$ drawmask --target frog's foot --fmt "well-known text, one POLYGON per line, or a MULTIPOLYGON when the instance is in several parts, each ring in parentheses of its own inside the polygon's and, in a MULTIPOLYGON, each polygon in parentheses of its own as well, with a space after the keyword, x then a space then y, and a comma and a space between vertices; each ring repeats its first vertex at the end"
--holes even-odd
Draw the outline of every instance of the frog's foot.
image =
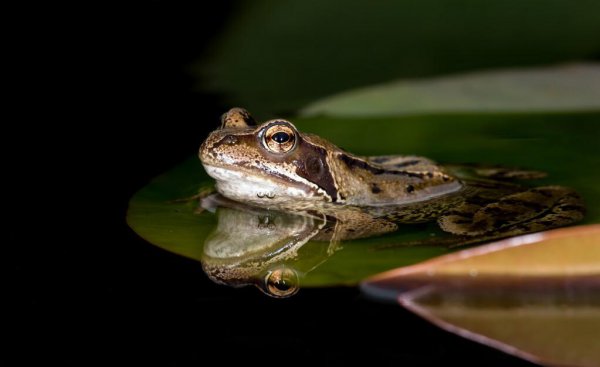
POLYGON ((482 206, 466 203, 438 219, 438 223, 443 230, 457 235, 478 236, 488 236, 497 238, 539 231, 567 225, 582 219, 585 211, 582 200, 577 193, 570 189, 559 186, 545 186, 506 196, 495 202, 482 206))
POLYGON ((187 197, 174 199, 167 202, 171 204, 178 203, 185 203, 195 201, 197 201, 199 204, 193 213, 198 214, 203 213, 204 209, 200 204, 201 200, 211 195, 217 191, 212 187, 206 187, 208 188, 203 188, 199 190, 197 194, 187 197))
POLYGON ((167 203, 181 203, 193 201, 198 201, 216 192, 214 188, 210 187, 211 188, 203 188, 199 190, 197 194, 187 197, 180 198, 167 201, 169 202, 167 203))

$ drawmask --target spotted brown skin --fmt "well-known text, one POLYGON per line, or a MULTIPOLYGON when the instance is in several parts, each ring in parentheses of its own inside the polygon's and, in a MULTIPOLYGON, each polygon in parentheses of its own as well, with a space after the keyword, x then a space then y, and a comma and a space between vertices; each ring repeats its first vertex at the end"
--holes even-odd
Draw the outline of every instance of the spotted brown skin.
MULTIPOLYGON (((320 201, 337 201, 338 195, 337 190, 326 155, 326 149, 308 140, 305 135, 300 135, 291 123, 281 120, 274 120, 255 127, 233 128, 227 127, 212 133, 202 146, 200 157, 209 174, 213 171, 211 167, 227 169, 234 167, 241 177, 234 178, 238 181, 253 177, 258 180, 257 186, 268 181, 273 185, 270 190, 273 191, 270 203, 285 200, 289 194, 295 200, 320 201), (282 144, 274 143, 272 135, 289 131, 290 137, 282 144), (287 145, 286 149, 277 147, 282 145, 287 145), (273 129, 282 131, 269 132, 273 129)), ((226 185, 222 187, 217 186, 225 196, 260 203, 260 187, 253 191, 243 192, 249 189, 246 185, 239 188, 226 185)), ((265 188, 263 197, 270 194, 269 187, 265 188)))
MULTIPOLYGON (((237 201, 274 209, 298 211, 318 210, 331 217, 342 218, 341 225, 352 226, 368 225, 363 220, 387 220, 391 223, 412 223, 437 220, 442 230, 463 236, 500 236, 504 234, 525 233, 572 223, 583 218, 584 209, 582 200, 573 190, 558 186, 549 186, 530 189, 509 181, 515 179, 538 178, 544 173, 533 171, 513 170, 499 167, 471 166, 474 177, 464 178, 451 166, 441 166, 426 158, 414 156, 390 156, 360 157, 345 151, 317 135, 299 132, 291 122, 279 118, 258 125, 246 110, 235 108, 223 115, 221 128, 211 133, 200 149, 199 156, 208 174, 216 179, 216 188, 224 196, 237 201)), ((389 230, 397 227, 391 224, 389 230)))
MULTIPOLYGON (((200 150, 200 157, 207 170, 219 181, 242 181, 250 177, 256 178, 255 186, 264 184, 264 180, 270 181, 276 187, 266 188, 263 197, 272 191, 270 204, 287 202, 288 207, 294 202, 317 201, 363 206, 399 204, 420 201, 460 189, 461 183, 455 178, 445 173, 443 169, 430 161, 419 157, 359 157, 346 152, 324 139, 312 134, 300 133, 291 122, 283 120, 272 120, 256 126, 247 111, 236 108, 224 115, 221 129, 214 131, 203 144, 200 150), (237 171, 238 176, 227 180, 215 173, 213 167, 237 171), (293 192, 286 192, 281 185, 294 188, 293 192)), ((229 183, 216 186, 223 195, 235 199, 261 203, 259 189, 249 190, 251 185, 233 185, 229 183)))

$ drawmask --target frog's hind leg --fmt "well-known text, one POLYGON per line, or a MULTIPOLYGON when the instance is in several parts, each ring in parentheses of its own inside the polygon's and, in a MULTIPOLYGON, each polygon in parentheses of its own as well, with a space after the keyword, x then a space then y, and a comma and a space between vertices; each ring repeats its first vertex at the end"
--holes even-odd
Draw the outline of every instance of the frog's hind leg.
MULTIPOLYGON (((508 226, 499 232, 504 234, 504 237, 536 232, 564 226, 577 222, 583 219, 585 214, 585 207, 582 199, 575 191, 559 186, 553 186, 553 190, 561 190, 565 194, 558 198, 552 208, 534 219, 508 226)), ((548 193, 548 189, 542 192, 548 193)), ((534 190, 545 189, 540 188, 534 190)))
POLYGON ((439 218, 438 222, 442 230, 458 235, 493 237, 497 238, 539 231, 562 226, 581 220, 585 210, 582 200, 577 193, 570 189, 559 186, 544 186, 506 196, 496 201, 480 207, 474 204, 464 204, 446 215, 439 218))
POLYGON ((585 211, 582 199, 573 190, 558 186, 547 186, 532 189, 524 192, 508 195, 498 200, 489 201, 491 198, 476 197, 472 200, 459 206, 438 219, 438 223, 443 230, 454 235, 448 237, 427 239, 418 241, 378 246, 375 250, 409 246, 441 246, 450 248, 454 247, 471 245, 529 233, 537 232, 571 224, 582 219, 585 211))

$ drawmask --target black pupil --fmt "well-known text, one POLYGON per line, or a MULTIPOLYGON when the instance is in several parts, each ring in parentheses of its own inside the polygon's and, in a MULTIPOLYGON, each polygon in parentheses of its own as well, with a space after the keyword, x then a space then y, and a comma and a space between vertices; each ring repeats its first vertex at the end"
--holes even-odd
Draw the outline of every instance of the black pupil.
POLYGON ((278 132, 272 135, 272 140, 280 144, 284 143, 290 140, 290 137, 288 133, 282 132, 278 132))
POLYGON ((286 291, 290 289, 291 287, 291 285, 286 282, 286 281, 282 279, 283 280, 279 280, 274 283, 274 287, 281 291, 286 291))

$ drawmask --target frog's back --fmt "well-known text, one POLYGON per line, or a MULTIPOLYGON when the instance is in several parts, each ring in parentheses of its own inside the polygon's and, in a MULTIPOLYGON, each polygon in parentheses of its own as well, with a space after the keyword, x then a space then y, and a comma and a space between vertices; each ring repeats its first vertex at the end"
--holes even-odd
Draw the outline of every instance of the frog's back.
POLYGON ((437 197, 460 190, 462 183, 456 178, 446 172, 444 168, 439 166, 434 162, 424 157, 391 155, 381 156, 359 157, 353 156, 344 152, 336 152, 332 158, 334 170, 337 174, 336 181, 340 190, 340 198, 350 205, 369 206, 392 205, 398 205, 428 200, 437 197))
POLYGON ((393 170, 403 170, 408 169, 416 171, 428 171, 437 169, 437 164, 433 161, 425 157, 409 155, 385 155, 381 156, 372 156, 366 157, 367 162, 378 165, 386 169, 393 170))

